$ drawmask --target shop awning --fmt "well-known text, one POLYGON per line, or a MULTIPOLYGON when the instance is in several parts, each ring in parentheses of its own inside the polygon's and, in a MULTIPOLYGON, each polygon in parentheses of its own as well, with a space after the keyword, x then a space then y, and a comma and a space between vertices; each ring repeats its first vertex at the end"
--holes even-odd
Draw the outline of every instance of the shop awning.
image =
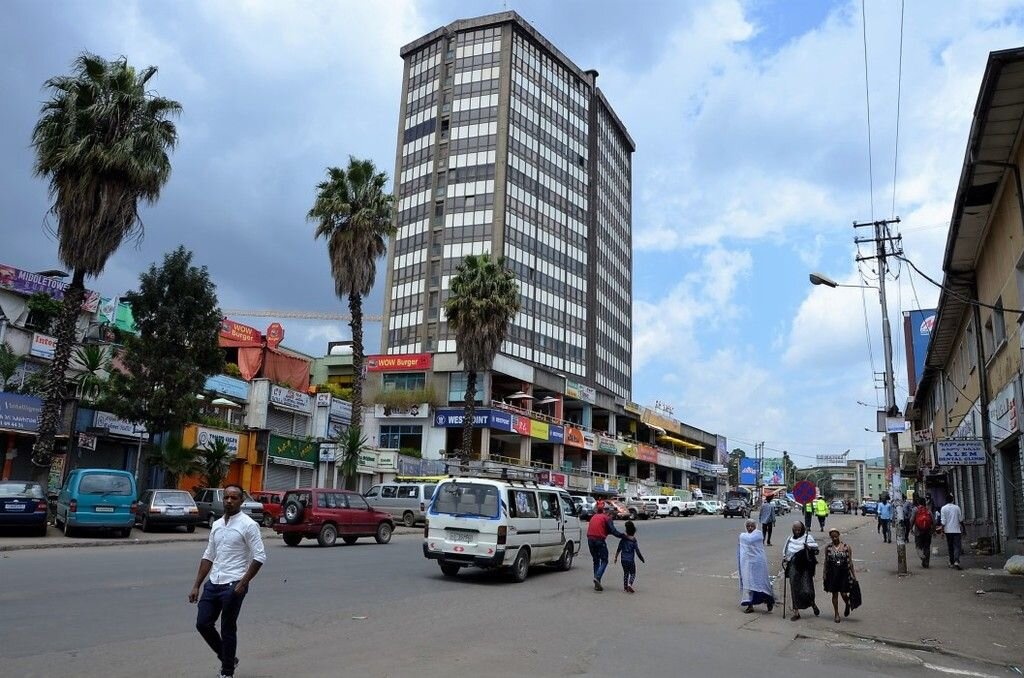
POLYGON ((666 434, 657 436, 657 440, 660 442, 668 442, 672 444, 691 449, 702 450, 703 446, 692 443, 671 435, 666 434))

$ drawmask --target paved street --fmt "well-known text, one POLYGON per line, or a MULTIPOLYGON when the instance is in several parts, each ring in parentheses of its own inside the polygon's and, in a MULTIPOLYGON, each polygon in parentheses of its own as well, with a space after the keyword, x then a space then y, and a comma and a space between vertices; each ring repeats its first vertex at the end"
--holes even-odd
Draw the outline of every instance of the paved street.
MULTIPOLYGON (((611 566, 603 595, 590 588, 589 557, 582 557, 570 574, 537 570, 520 586, 494 575, 472 571, 453 580, 443 579, 436 565, 423 559, 417 535, 399 535, 386 547, 369 541, 352 546, 287 548, 275 538, 268 542, 269 563, 254 584, 240 619, 240 676, 328 675, 433 676, 488 674, 617 676, 656 672, 666 675, 736 675, 748 672, 802 676, 819 675, 825 663, 831 675, 925 675, 927 663, 981 675, 1015 675, 935 655, 865 646, 849 638, 829 641, 815 637, 835 630, 827 612, 794 624, 775 614, 742 615, 738 606, 734 542, 741 520, 706 517, 640 523, 640 539, 649 564, 640 568, 637 594, 629 597, 616 586, 619 568, 611 566)), ((203 545, 182 543, 147 547, 83 548, 9 552, 0 557, 0 638, 0 665, 9 676, 118 676, 149 675, 216 676, 217 664, 193 628, 195 609, 185 601, 203 545)), ((867 634, 878 607, 858 611, 842 627, 867 634)), ((864 520, 838 516, 831 521, 846 528, 864 520)))

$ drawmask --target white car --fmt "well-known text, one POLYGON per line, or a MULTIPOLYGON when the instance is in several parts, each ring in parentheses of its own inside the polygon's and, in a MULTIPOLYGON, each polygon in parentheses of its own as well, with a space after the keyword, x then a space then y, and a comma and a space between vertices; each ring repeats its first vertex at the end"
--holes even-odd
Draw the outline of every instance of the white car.
POLYGON ((700 500, 696 502, 697 506, 697 513, 711 515, 720 512, 721 508, 719 502, 711 500, 700 500))
POLYGON ((672 508, 669 502, 669 497, 664 495, 650 495, 638 497, 639 500, 648 503, 653 503, 657 505, 657 517, 667 517, 672 515, 672 508))
POLYGON ((441 481, 426 511, 427 524, 424 532, 423 553, 426 558, 437 561, 444 576, 455 577, 461 568, 472 566, 485 569, 509 568, 515 582, 526 580, 531 565, 550 564, 563 571, 570 570, 581 548, 583 533, 572 498, 564 489, 532 482, 470 476, 441 481))

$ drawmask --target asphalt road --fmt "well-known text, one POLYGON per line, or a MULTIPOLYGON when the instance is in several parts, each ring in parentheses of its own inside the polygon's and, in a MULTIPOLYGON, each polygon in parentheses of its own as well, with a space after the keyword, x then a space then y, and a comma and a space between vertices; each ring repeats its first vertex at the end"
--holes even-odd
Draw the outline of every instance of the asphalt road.
MULTIPOLYGON (((744 615, 739 609, 734 541, 743 521, 718 517, 641 521, 639 538, 649 564, 640 566, 635 596, 622 592, 619 566, 610 565, 604 594, 592 591, 589 555, 583 554, 572 571, 564 573, 535 568, 526 582, 516 585, 500 575, 466 570, 454 579, 443 578, 436 564, 422 558, 421 537, 398 535, 387 546, 368 541, 323 550, 310 541, 291 549, 275 538, 267 543, 269 562, 252 585, 240 617, 239 676, 453 676, 487 674, 499 676, 756 675, 818 676, 925 675, 930 669, 914 653, 885 653, 802 636, 834 630, 827 611, 793 624, 779 613, 744 615)), ((195 608, 186 602, 203 545, 195 543, 145 547, 84 548, 10 552, 0 557, 0 676, 217 676, 218 663, 194 629, 195 608)), ((872 610, 859 610, 846 623, 862 632, 869 632, 872 610)), ((852 524, 860 518, 833 517, 835 525, 852 524)), ((772 551, 773 569, 777 568, 781 537, 772 551)), ((959 671, 947 660, 946 670, 959 671)))

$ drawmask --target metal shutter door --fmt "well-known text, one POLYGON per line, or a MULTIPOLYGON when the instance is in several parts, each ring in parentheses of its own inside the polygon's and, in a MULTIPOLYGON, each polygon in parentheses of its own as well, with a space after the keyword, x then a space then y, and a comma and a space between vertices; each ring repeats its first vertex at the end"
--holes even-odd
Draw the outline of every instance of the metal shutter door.
POLYGON ((282 411, 272 407, 267 410, 267 428, 276 434, 290 436, 294 434, 293 430, 295 417, 289 412, 282 411))
POLYGON ((299 468, 299 487, 312 487, 314 484, 314 474, 313 469, 303 468, 299 468))
POLYGON ((268 465, 265 485, 263 489, 270 490, 289 490, 298 487, 296 483, 296 468, 294 467, 274 463, 271 461, 268 465))
POLYGON ((1011 461, 1010 465, 1011 471, 1011 476, 1010 481, 1013 486, 1013 494, 1015 531, 1018 539, 1024 538, 1024 473, 1022 473, 1022 452, 1020 444, 1018 442, 1018 449, 1016 454, 1011 456, 1011 461))

